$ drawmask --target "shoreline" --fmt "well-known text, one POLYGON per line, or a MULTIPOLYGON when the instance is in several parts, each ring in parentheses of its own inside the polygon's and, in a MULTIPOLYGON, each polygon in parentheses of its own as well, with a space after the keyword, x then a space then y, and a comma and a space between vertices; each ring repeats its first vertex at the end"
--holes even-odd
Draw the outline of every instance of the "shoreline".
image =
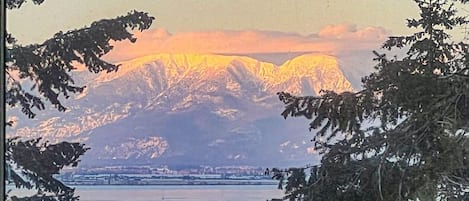
POLYGON ((105 181, 101 180, 97 181, 63 181, 65 185, 78 186, 88 185, 99 186, 111 185, 120 186, 127 185, 144 186, 148 185, 149 186, 153 185, 156 186, 173 186, 188 185, 186 186, 195 185, 213 185, 211 186, 218 185, 278 185, 278 181, 274 180, 174 180, 157 179, 153 180, 129 180, 109 181, 105 181))

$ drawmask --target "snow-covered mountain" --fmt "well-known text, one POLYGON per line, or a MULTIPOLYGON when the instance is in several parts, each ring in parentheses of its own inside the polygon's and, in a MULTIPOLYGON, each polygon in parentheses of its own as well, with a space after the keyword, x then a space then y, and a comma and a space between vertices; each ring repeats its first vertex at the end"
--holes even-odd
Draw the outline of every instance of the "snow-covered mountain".
MULTIPOLYGON (((299 119, 284 120, 280 115, 283 108, 275 94, 280 91, 286 91, 296 94, 311 95, 318 94, 321 89, 340 91, 351 91, 352 86, 342 73, 336 58, 327 55, 309 54, 298 56, 279 66, 244 56, 233 56, 206 54, 157 54, 143 57, 121 63, 119 71, 94 75, 84 72, 75 72, 76 79, 87 86, 85 92, 64 103, 70 108, 66 113, 51 111, 39 113, 38 118, 29 121, 17 114, 20 119, 16 127, 6 129, 10 136, 17 135, 28 138, 41 136, 52 141, 70 140, 83 142, 92 149, 83 157, 83 163, 88 165, 129 164, 227 165, 232 164, 269 165, 310 162, 314 155, 307 127, 307 121, 299 119)), ((15 111, 11 111, 9 116, 15 115, 15 111)))

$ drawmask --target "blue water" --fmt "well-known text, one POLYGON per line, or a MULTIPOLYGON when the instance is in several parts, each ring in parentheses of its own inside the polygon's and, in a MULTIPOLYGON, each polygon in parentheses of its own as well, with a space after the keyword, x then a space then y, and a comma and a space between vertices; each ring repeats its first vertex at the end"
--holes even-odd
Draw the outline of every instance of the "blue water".
POLYGON ((104 185, 102 186, 76 186, 76 195, 80 195, 80 200, 85 201, 160 201, 164 200, 167 201, 263 201, 282 197, 282 191, 277 189, 275 185, 220 185, 198 186, 193 185, 183 186, 124 186, 104 185))

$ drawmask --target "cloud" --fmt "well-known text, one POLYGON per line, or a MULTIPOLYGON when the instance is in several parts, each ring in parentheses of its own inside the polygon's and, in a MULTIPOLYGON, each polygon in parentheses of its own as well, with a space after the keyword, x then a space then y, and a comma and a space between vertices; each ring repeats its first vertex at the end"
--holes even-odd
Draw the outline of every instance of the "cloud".
POLYGON ((318 36, 324 39, 341 39, 359 41, 374 41, 378 40, 378 41, 386 39, 389 34, 384 28, 378 27, 366 27, 359 30, 356 25, 347 23, 342 24, 334 25, 329 25, 322 28, 318 34, 318 36))
POLYGON ((317 154, 317 152, 315 148, 313 147, 307 147, 306 151, 307 151, 308 154, 317 154))
POLYGON ((357 28, 356 25, 344 23, 345 24, 332 25, 326 26, 317 33, 306 36, 290 33, 267 31, 216 31, 194 32, 181 32, 172 34, 163 29, 157 29, 135 33, 137 39, 137 43, 123 42, 115 42, 115 47, 111 53, 104 57, 111 61, 121 61, 151 54, 164 53, 209 53, 232 54, 266 53, 289 52, 321 52, 328 53, 367 49, 371 51, 379 46, 389 34, 386 30, 380 27, 371 27, 357 28))

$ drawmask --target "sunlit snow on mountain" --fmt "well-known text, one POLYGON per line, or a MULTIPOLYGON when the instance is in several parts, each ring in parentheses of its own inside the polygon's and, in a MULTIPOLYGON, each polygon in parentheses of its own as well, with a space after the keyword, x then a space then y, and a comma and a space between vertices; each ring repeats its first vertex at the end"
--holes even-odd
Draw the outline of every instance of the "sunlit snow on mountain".
POLYGON ((62 140, 81 141, 92 149, 83 157, 82 164, 93 165, 128 164, 221 165, 239 164, 258 165, 301 164, 316 158, 306 120, 298 119, 284 120, 280 115, 283 108, 275 94, 280 91, 286 91, 296 94, 317 95, 321 89, 340 91, 353 91, 352 85, 342 72, 339 60, 332 56, 313 54, 299 55, 280 65, 257 60, 251 57, 207 54, 157 54, 122 62, 118 72, 94 75, 87 72, 75 72, 76 81, 87 86, 86 92, 64 102, 70 110, 64 113, 53 111, 40 112, 37 119, 28 120, 14 110, 8 115, 20 118, 16 127, 6 129, 10 136, 18 135, 26 138, 43 137, 53 142, 62 140))

